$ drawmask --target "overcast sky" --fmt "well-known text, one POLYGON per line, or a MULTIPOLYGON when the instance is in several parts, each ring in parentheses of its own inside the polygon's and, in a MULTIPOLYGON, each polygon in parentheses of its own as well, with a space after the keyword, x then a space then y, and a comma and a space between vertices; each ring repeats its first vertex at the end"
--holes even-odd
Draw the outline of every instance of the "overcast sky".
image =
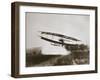
POLYGON ((40 38, 38 35, 38 31, 47 31, 57 33, 63 34, 67 36, 74 37, 78 39, 83 41, 85 43, 89 45, 89 33, 90 19, 89 15, 74 15, 74 14, 72 15, 66 14, 67 15, 63 14, 55 14, 39 13, 26 13, 26 40, 25 38, 26 42, 26 49, 27 49, 35 47, 40 47, 44 45, 45 45, 49 46, 47 45, 49 44, 45 43, 47 41, 44 41, 41 39, 40 38))

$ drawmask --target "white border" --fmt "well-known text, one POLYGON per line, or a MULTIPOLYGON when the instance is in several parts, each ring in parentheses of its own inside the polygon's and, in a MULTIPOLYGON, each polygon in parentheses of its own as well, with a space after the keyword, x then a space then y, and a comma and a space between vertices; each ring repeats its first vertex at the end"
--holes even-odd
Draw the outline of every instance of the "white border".
POLYGON ((19 43, 20 41, 19 45, 20 49, 19 54, 20 63, 19 61, 20 66, 19 64, 20 70, 19 69, 20 73, 21 74, 33 74, 48 73, 63 72, 69 72, 78 71, 82 71, 95 70, 95 11, 93 10, 77 9, 65 8, 67 9, 63 8, 58 8, 46 7, 26 6, 20 6, 20 21, 19 19, 20 23, 20 27, 19 25, 20 31, 20 39, 19 43), (71 14, 77 14, 90 15, 90 64, 88 65, 80 65, 64 66, 59 66, 61 67, 57 66, 41 67, 34 67, 26 68, 25 65, 25 12, 39 12, 52 13, 56 13, 71 14))

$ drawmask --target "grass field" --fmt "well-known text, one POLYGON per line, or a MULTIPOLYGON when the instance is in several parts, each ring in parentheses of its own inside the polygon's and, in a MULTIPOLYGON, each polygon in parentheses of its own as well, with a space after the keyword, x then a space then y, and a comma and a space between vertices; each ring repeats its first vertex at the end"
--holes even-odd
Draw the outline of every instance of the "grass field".
POLYGON ((76 65, 85 64, 89 64, 89 53, 88 49, 87 51, 83 51, 79 49, 78 51, 78 48, 75 52, 75 50, 71 50, 71 54, 67 55, 44 55, 43 56, 42 51, 40 47, 36 48, 34 48, 26 51, 26 67, 42 66, 51 66, 66 65, 76 65))

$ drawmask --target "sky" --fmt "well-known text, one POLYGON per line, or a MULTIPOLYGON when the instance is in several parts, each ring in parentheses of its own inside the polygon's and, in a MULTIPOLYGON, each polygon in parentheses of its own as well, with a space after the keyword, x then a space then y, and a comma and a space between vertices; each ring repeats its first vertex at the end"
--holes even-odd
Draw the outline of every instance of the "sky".
POLYGON ((66 35, 67 36, 73 37, 83 41, 85 44, 89 45, 89 35, 90 31, 89 33, 90 23, 90 16, 88 15, 84 15, 68 14, 55 14, 45 13, 41 13, 27 12, 26 15, 26 29, 25 27, 26 33, 25 39, 26 45, 26 49, 28 49, 36 47, 45 47, 47 48, 48 46, 49 50, 51 46, 49 42, 48 44, 48 42, 41 39, 40 38, 38 32, 41 31, 52 32, 66 35))

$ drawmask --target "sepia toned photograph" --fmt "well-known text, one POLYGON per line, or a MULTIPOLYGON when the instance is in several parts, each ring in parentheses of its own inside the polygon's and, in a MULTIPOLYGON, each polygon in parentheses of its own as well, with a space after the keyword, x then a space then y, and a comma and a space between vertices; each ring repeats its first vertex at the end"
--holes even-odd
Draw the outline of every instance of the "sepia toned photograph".
POLYGON ((71 65, 78 65, 89 64, 89 47, 90 42, 89 37, 90 33, 89 28, 90 30, 90 17, 89 15, 85 15, 65 14, 57 14, 45 13, 41 13, 27 12, 25 13, 26 23, 26 34, 25 38, 26 46, 26 67, 43 66, 54 66, 71 65))

